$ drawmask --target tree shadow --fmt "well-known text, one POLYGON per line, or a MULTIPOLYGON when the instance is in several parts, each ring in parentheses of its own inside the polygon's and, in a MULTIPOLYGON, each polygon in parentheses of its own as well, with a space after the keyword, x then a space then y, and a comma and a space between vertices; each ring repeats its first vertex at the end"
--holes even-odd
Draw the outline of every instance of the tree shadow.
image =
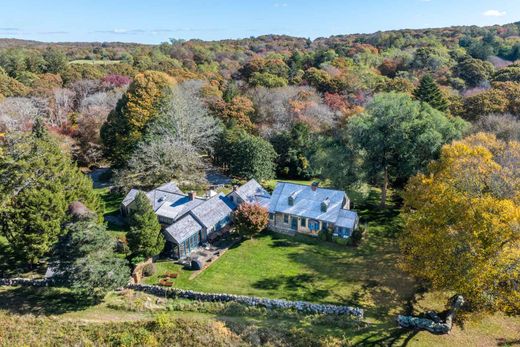
POLYGON ((16 287, 14 288, 7 288, 4 290, 0 290, 0 310, 5 310, 13 313, 22 315, 26 314, 41 315, 57 315, 65 313, 83 310, 92 305, 98 303, 94 300, 76 296, 73 292, 62 288, 46 287, 39 288, 35 287, 16 287))
POLYGON ((512 339, 498 338, 497 341, 497 346, 513 346, 520 345, 520 339, 512 339))
POLYGON ((252 285, 255 289, 270 290, 278 290, 282 289, 288 292, 287 297, 290 300, 300 300, 314 302, 320 301, 330 295, 330 289, 315 288, 316 284, 319 280, 317 277, 310 274, 299 274, 292 276, 280 276, 265 278, 254 283, 252 285))
POLYGON ((407 346, 411 341, 420 331, 409 330, 398 328, 389 329, 385 328, 380 330, 379 330, 357 342, 357 343, 352 346, 396 346, 403 347, 407 346))

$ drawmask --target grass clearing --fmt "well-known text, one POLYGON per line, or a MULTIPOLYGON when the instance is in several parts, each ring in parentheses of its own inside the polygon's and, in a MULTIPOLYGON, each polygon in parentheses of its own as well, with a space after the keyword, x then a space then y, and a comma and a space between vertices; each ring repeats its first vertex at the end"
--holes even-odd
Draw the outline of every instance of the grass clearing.
POLYGON ((118 64, 122 62, 119 60, 97 60, 81 59, 77 59, 79 60, 74 60, 69 62, 69 64, 79 64, 98 65, 107 65, 118 64))

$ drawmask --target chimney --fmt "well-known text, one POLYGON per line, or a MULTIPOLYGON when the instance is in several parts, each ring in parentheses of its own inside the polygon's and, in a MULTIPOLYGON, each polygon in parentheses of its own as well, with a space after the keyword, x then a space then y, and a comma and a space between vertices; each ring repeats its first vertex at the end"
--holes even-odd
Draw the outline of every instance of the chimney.
POLYGON ((316 191, 319 185, 319 182, 315 181, 311 183, 311 187, 312 191, 316 191))
POLYGON ((237 185, 233 185, 233 191, 237 191, 237 190, 239 186, 237 185))
POLYGON ((194 191, 190 191, 188 194, 188 196, 190 200, 194 200, 196 197, 196 192, 194 191))

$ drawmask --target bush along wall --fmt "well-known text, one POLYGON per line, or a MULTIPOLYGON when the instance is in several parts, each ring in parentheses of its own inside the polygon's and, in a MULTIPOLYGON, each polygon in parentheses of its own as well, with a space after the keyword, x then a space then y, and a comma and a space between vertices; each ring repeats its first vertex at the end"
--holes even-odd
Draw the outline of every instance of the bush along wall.
POLYGON ((164 288, 159 286, 140 284, 129 284, 127 288, 163 297, 176 298, 181 298, 195 300, 215 302, 236 302, 250 306, 259 306, 274 309, 293 309, 297 311, 315 314, 349 315, 357 319, 362 319, 364 315, 363 309, 355 307, 325 304, 319 304, 302 301, 291 301, 280 299, 273 299, 227 294, 204 293, 174 288, 164 288))

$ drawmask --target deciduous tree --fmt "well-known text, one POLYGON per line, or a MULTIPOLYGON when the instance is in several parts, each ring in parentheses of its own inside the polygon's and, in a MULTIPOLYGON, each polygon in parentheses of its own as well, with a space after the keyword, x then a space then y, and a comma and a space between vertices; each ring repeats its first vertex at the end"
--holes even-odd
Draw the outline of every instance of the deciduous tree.
POLYGON ((445 289, 462 294, 474 309, 501 310, 510 313, 518 313, 520 309, 520 230, 520 177, 518 167, 520 163, 520 143, 514 141, 507 143, 498 140, 492 135, 481 133, 443 147, 440 159, 430 165, 427 173, 414 176, 407 185, 404 195, 404 214, 405 228, 400 238, 404 268, 417 277, 426 281, 435 289, 445 289))
POLYGON ((243 203, 237 209, 234 214, 234 221, 237 232, 241 235, 250 238, 264 230, 268 224, 268 210, 264 207, 260 206, 259 204, 243 203))
POLYGON ((460 138, 467 124, 459 118, 448 118, 427 104, 414 101, 407 94, 387 93, 377 95, 367 107, 366 112, 358 116, 352 117, 348 125, 354 144, 362 152, 365 170, 367 179, 380 185, 382 190, 381 205, 385 206, 387 188, 390 183, 404 182, 412 175, 424 167, 437 156, 442 145, 454 139, 460 138))

